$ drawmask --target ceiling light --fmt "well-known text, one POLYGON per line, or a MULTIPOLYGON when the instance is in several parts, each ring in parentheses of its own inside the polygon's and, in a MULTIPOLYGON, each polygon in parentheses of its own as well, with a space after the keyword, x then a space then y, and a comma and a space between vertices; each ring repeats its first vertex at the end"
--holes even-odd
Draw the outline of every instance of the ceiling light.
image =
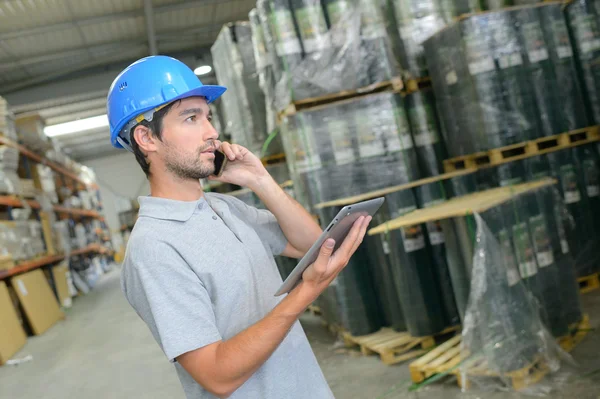
POLYGON ((198 66, 194 71, 195 75, 200 76, 205 75, 211 72, 212 71, 212 67, 208 65, 198 66))
POLYGON ((49 137, 54 137, 78 132, 82 132, 103 127, 108 127, 109 123, 107 114, 97 116, 59 124, 44 127, 44 133, 49 137))

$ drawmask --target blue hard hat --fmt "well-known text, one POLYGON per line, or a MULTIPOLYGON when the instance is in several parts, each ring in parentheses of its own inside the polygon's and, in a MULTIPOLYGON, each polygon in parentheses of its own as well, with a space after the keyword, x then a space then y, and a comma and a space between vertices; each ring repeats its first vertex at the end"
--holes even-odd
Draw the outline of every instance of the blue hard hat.
POLYGON ((222 95, 226 90, 224 86, 204 85, 189 67, 180 61, 166 56, 149 56, 136 61, 121 72, 115 79, 110 87, 107 99, 107 110, 110 127, 112 145, 117 148, 126 148, 131 151, 129 143, 129 131, 135 125, 145 119, 150 121, 154 112, 174 101, 185 98, 196 96, 204 97, 209 104, 222 95))

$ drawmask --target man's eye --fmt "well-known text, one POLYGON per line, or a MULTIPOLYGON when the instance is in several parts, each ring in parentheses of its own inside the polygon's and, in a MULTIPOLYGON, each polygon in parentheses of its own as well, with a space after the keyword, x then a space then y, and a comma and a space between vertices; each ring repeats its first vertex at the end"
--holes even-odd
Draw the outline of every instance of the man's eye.
POLYGON ((212 122, 213 118, 212 116, 208 116, 207 119, 209 122, 212 122))
POLYGON ((196 116, 194 115, 191 116, 186 119, 186 121, 195 122, 196 120, 196 116))

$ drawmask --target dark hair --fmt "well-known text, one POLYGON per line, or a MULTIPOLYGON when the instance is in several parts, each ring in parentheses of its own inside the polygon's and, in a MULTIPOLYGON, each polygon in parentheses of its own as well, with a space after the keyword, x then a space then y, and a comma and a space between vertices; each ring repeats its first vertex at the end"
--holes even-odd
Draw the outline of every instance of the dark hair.
POLYGON ((146 127, 151 131, 152 136, 162 141, 163 119, 174 105, 180 102, 180 100, 171 103, 153 114, 153 118, 151 122, 144 120, 139 123, 130 129, 130 143, 137 161, 148 178, 150 175, 150 163, 147 161, 146 156, 135 139, 134 132, 137 127, 141 125, 146 127))

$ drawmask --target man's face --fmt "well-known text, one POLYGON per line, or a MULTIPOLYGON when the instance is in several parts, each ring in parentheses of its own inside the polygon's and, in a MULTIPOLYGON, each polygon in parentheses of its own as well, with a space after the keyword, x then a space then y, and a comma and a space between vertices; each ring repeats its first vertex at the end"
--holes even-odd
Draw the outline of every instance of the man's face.
POLYGON ((200 97, 182 99, 180 103, 174 105, 163 118, 162 141, 162 146, 161 156, 166 169, 178 177, 186 180, 191 179, 196 180, 207 177, 214 173, 215 145, 214 140, 218 139, 218 134, 211 124, 212 115, 206 100, 200 97))

